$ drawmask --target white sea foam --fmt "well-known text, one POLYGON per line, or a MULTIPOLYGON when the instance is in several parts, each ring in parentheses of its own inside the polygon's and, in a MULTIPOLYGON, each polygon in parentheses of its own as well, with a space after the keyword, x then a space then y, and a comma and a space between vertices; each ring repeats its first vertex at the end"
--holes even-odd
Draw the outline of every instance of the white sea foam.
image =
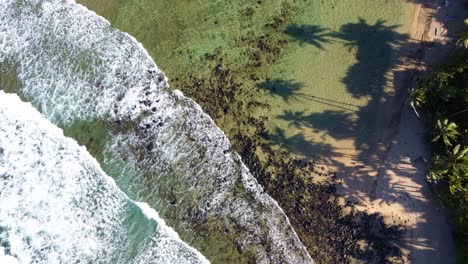
POLYGON ((0 62, 5 60, 17 64, 19 78, 22 84, 21 95, 39 109, 43 115, 56 124, 64 126, 78 120, 100 119, 109 122, 127 122, 133 125, 127 132, 112 134, 105 147, 103 164, 107 173, 115 178, 119 187, 133 198, 146 202, 164 217, 172 210, 178 211, 176 230, 190 240, 190 231, 196 236, 195 224, 206 223, 207 218, 216 218, 227 227, 237 226, 246 231, 237 233, 239 249, 255 248, 257 263, 312 263, 311 259, 282 210, 272 198, 266 194, 242 162, 237 154, 231 151, 230 141, 198 105, 178 92, 169 92, 166 78, 156 66, 143 47, 133 37, 111 28, 107 21, 72 1, 42 0, 20 1, 0 0, 0 62))
POLYGON ((0 247, 0 263, 5 264, 17 264, 19 263, 17 259, 15 257, 8 255, 7 256, 4 252, 4 248, 2 247, 0 247))
POLYGON ((141 203, 137 206, 117 188, 114 181, 101 170, 95 159, 74 141, 63 136, 62 131, 48 122, 30 104, 21 102, 16 95, 10 95, 0 91, 0 245, 0 263, 71 263, 79 261, 110 263, 209 263, 204 257, 181 241, 176 233, 165 225, 148 205, 141 203), (125 224, 126 218, 139 219, 137 230, 130 228, 134 223, 125 224), (138 236, 132 235, 139 232, 145 234, 138 236), (149 212, 148 218, 143 216, 149 212))

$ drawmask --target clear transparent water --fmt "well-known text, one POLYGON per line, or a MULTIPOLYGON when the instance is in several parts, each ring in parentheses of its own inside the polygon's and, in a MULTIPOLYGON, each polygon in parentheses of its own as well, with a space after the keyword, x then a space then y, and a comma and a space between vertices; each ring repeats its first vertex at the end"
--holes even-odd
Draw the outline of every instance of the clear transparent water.
MULTIPOLYGON (((312 261, 281 209, 273 199, 266 194, 243 164, 238 155, 232 151, 228 139, 198 105, 177 91, 169 92, 167 80, 140 44, 130 36, 114 29, 102 18, 71 1, 0 1, 0 61, 15 66, 15 84, 21 84, 13 88, 7 86, 6 91, 18 93, 23 100, 29 101, 47 119, 66 130, 76 124, 86 122, 93 131, 102 123, 103 133, 91 133, 101 135, 93 139, 103 143, 102 148, 95 150, 105 173, 114 178, 118 187, 133 200, 143 202, 156 209, 163 219, 178 232, 183 240, 205 252, 214 252, 217 257, 226 261, 243 260, 253 260, 259 263, 277 262, 308 263, 312 261)), ((139 217, 115 217, 132 228, 138 226, 139 217)), ((146 250, 152 252, 150 246, 137 244, 146 250)), ((137 228, 132 235, 140 236, 137 228)))

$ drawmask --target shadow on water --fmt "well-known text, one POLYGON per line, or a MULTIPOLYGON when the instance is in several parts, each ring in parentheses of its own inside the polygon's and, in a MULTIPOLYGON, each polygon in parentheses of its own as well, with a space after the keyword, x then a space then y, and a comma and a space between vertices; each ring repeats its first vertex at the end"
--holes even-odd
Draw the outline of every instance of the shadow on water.
MULTIPOLYGON (((306 114, 307 111, 299 112, 284 111, 278 118, 289 122, 291 126, 298 128, 306 127, 312 129, 316 132, 323 132, 336 139, 354 139, 356 149, 363 150, 369 149, 369 138, 376 129, 376 116, 386 94, 384 89, 387 84, 387 72, 395 66, 397 61, 396 56, 397 48, 407 40, 408 36, 397 32, 398 25, 386 25, 385 20, 379 20, 372 24, 359 17, 358 22, 343 25, 337 33, 321 27, 313 25, 291 25, 283 32, 302 45, 308 44, 323 49, 324 44, 335 42, 341 43, 348 48, 350 53, 355 54, 356 62, 348 69, 345 77, 341 80, 350 94, 355 98, 368 98, 368 104, 364 106, 359 106, 337 100, 333 98, 325 98, 307 94, 301 91, 305 84, 290 80, 276 80, 259 83, 257 87, 265 90, 272 96, 281 97, 285 102, 296 101, 311 101, 333 109, 318 113, 306 114)), ((295 149, 309 146, 301 143, 297 146, 291 146, 295 149)), ((301 142, 297 138, 294 142, 301 142)))
MULTIPOLYGON (((300 130, 306 128, 311 129, 317 133, 324 133, 335 140, 353 139, 355 149, 359 151, 360 158, 365 159, 376 148, 381 147, 372 140, 378 125, 377 117, 382 106, 390 95, 385 92, 388 81, 387 73, 397 65, 397 49, 407 41, 408 36, 397 32, 398 25, 387 25, 384 20, 379 20, 374 23, 369 23, 361 18, 356 22, 343 25, 337 33, 317 26, 303 25, 293 25, 287 28, 284 32, 301 45, 310 45, 325 50, 324 45, 334 42, 343 44, 356 59, 356 63, 349 67, 345 77, 341 80, 349 94, 356 99, 367 98, 367 105, 359 106, 331 98, 316 97, 303 92, 304 84, 291 80, 276 80, 259 84, 258 87, 267 90, 271 96, 281 97, 286 103, 293 100, 300 101, 312 101, 332 108, 315 114, 308 111, 285 111, 276 118, 289 122, 289 126, 300 130)), ((387 256, 396 257, 401 256, 401 251, 395 244, 401 230, 399 226, 385 224, 381 215, 362 213, 358 218, 356 230, 360 230, 361 239, 367 242, 367 247, 361 251, 349 253, 356 258, 366 261, 371 259, 377 263, 384 263, 387 256), (362 224, 365 228, 358 228, 362 224)), ((326 156, 343 157, 347 155, 339 148, 323 142, 312 142, 302 132, 290 137, 285 137, 285 131, 278 128, 270 137, 271 141, 285 147, 291 151, 309 156, 320 155, 320 160, 328 163, 326 156)), ((370 170, 360 170, 361 174, 358 180, 369 181, 362 185, 372 185, 373 179, 370 175, 370 170)), ((351 190, 344 190, 350 196, 364 194, 351 190)), ((343 170, 356 170, 344 164, 337 164, 343 170)), ((371 170, 377 171, 377 163, 375 163, 371 170)))
POLYGON ((293 80, 284 80, 276 79, 257 84, 257 88, 265 90, 270 96, 282 98, 285 102, 297 101, 295 102, 304 101, 311 101, 328 106, 339 109, 353 112, 359 109, 359 106, 352 104, 322 97, 307 94, 300 91, 305 85, 302 83, 296 82, 293 80))
POLYGON ((257 84, 257 87, 266 91, 267 91, 270 96, 278 96, 282 98, 285 102, 294 101, 298 101, 303 98, 307 95, 299 91, 303 88, 304 84, 302 83, 296 82, 292 80, 281 80, 275 79, 277 80, 268 81, 257 84))
POLYGON ((305 156, 309 156, 314 153, 327 153, 332 151, 332 145, 322 142, 314 142, 307 139, 303 133, 299 133, 290 137, 286 136, 284 129, 276 127, 274 132, 269 135, 268 139, 271 144, 277 145, 287 149, 295 153, 298 153, 305 156))
POLYGON ((321 131, 326 130, 328 134, 334 138, 339 139, 344 139, 355 133, 355 124, 351 113, 342 111, 338 111, 326 110, 321 113, 315 113, 307 115, 302 111, 298 111, 294 112, 286 110, 282 115, 276 117, 289 122, 289 126, 292 126, 299 129, 306 128, 304 127, 310 128, 318 132, 321 131))
POLYGON ((292 24, 287 27, 283 32, 291 37, 297 41, 301 45, 309 44, 315 46, 316 48, 323 49, 323 43, 331 43, 332 41, 330 38, 330 33, 327 29, 317 25, 302 25, 292 24))
MULTIPOLYGON (((308 100, 328 105, 332 109, 317 113, 306 111, 291 111, 285 110, 277 118, 288 122, 289 126, 299 130, 307 128, 317 132, 321 132, 335 139, 353 139, 355 148, 359 150, 357 158, 364 166, 334 162, 343 180, 343 193, 350 201, 358 203, 369 197, 373 199, 379 198, 382 203, 392 203, 399 200, 409 200, 413 204, 421 204, 426 202, 408 196, 407 189, 399 187, 399 183, 392 183, 389 176, 380 174, 380 156, 371 154, 384 152, 387 146, 383 138, 372 139, 377 128, 384 129, 397 126, 400 120, 399 109, 390 109, 395 106, 402 105, 406 98, 408 85, 414 84, 429 66, 424 59, 434 51, 440 51, 441 45, 452 45, 456 41, 457 31, 463 27, 463 18, 453 18, 453 9, 441 8, 446 1, 429 1, 407 0, 409 2, 420 3, 425 7, 433 9, 432 19, 441 23, 445 28, 448 41, 444 43, 432 37, 439 33, 427 32, 410 40, 407 35, 396 32, 398 25, 388 25, 383 19, 371 24, 362 18, 354 23, 344 24, 337 33, 315 25, 292 25, 283 32, 300 45, 310 45, 325 50, 325 44, 342 43, 356 59, 356 63, 349 67, 345 77, 341 80, 352 97, 369 99, 367 105, 359 107, 339 101, 333 98, 320 98, 302 92, 303 85, 295 86, 292 92, 282 91, 282 96, 265 83, 259 84, 259 88, 270 89, 270 96, 280 96, 286 101, 291 99, 304 101, 308 100), (388 74, 393 68, 393 84, 400 89, 388 94, 385 88, 389 83, 388 74), (390 111, 389 119, 384 122, 385 127, 376 119, 380 115, 379 111, 390 111), (376 197, 375 177, 379 178, 379 189, 376 197), (374 172, 379 172, 378 176, 372 176, 374 172), (406 64, 415 66, 406 68, 406 64), (359 186, 370 186, 363 189, 359 186)), ((424 239, 424 234, 416 240, 405 241, 399 235, 400 227, 396 225, 386 225, 380 214, 363 213, 357 223, 367 223, 364 228, 356 228, 361 234, 364 241, 371 242, 371 246, 360 252, 350 252, 354 257, 368 262, 370 256, 379 252, 388 257, 399 257, 401 251, 397 244, 415 254, 433 256, 438 252, 433 243, 424 239)), ((311 142, 303 133, 287 138, 284 130, 276 129, 270 139, 294 152, 303 154, 318 151, 320 156, 346 156, 337 147, 321 142, 311 142)), ((398 150, 391 168, 396 175, 415 177, 414 171, 397 165, 408 163, 408 153, 398 150)), ((428 223, 418 223, 418 226, 406 227, 415 233, 427 231, 428 223)), ((410 161, 417 171, 425 170, 425 166, 420 157, 410 161)), ((415 212, 413 208, 407 208, 410 212, 421 213, 424 220, 426 211, 415 212)), ((461 7, 462 2, 449 1, 461 7)), ((425 183, 420 179, 416 180, 422 187, 425 183)), ((379 259, 376 263, 384 263, 387 259, 379 259)), ((283 80, 275 80, 276 83, 283 83, 283 80)), ((293 79, 287 83, 296 83, 293 79)), ((407 203, 402 202, 405 209, 407 203)), ((281 89, 288 89, 287 85, 281 89)))
POLYGON ((350 50, 356 50, 356 56, 357 62, 349 68, 346 76, 342 81, 346 86, 348 92, 357 98, 365 96, 370 96, 374 99, 382 96, 386 81, 386 73, 395 63, 394 54, 395 56, 395 45, 401 44, 409 36, 395 32, 397 25, 390 26, 386 26, 384 20, 379 20, 374 24, 368 24, 364 19, 360 18, 358 23, 351 23, 343 25, 339 32, 333 34, 334 38, 342 40, 350 50))

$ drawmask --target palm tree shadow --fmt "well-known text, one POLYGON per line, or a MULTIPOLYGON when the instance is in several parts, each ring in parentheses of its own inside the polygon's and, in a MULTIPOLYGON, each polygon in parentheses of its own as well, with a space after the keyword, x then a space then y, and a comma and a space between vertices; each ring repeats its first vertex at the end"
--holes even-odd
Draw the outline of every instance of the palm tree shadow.
MULTIPOLYGON (((420 57, 419 48, 425 44, 421 41, 415 44, 406 43, 408 36, 397 32, 397 25, 387 25, 383 19, 373 23, 369 23, 362 19, 355 23, 349 23, 342 26, 338 32, 328 33, 313 26, 309 27, 311 33, 308 38, 302 29, 307 27, 294 25, 286 34, 296 39, 301 45, 308 44, 323 49, 323 43, 342 42, 352 55, 356 57, 356 63, 348 68, 346 75, 341 80, 352 97, 369 99, 367 105, 355 108, 355 116, 343 109, 331 110, 311 114, 307 111, 285 111, 276 118, 289 122, 289 126, 298 129, 308 128, 320 132, 324 132, 331 137, 338 139, 354 138, 355 147, 364 150, 358 158, 373 169, 362 169, 362 185, 368 184, 373 179, 369 176, 369 171, 377 171, 381 168, 369 158, 369 163, 367 159, 383 141, 371 138, 377 129, 382 129, 381 123, 376 120, 380 113, 376 110, 397 105, 390 103, 393 97, 406 96, 406 91, 396 91, 394 95, 387 93, 386 88, 388 81, 387 73, 398 64, 397 49, 403 45, 411 50, 419 50, 414 56, 420 57)), ((388 226, 379 214, 371 214, 363 213, 359 225, 363 224, 358 234, 362 231, 362 239, 373 242, 372 247, 361 252, 356 252, 358 259, 367 260, 378 251, 384 252, 385 256, 397 256, 401 254, 401 250, 394 244, 401 239, 399 225, 388 226)), ((296 146, 307 148, 315 143, 310 141, 301 133, 289 138, 284 136, 284 130, 277 129, 274 139, 280 143, 289 144, 287 140, 292 138, 296 146)), ((299 88, 290 94, 298 100, 312 100, 313 96, 302 94, 299 88)), ((336 147, 325 144, 326 148, 315 147, 313 151, 323 151, 320 155, 324 153, 335 153, 336 147)), ((361 196, 361 190, 354 190, 350 187, 346 187, 345 192, 349 195, 361 196)), ((357 170, 353 165, 337 164, 341 170, 357 170)), ((348 107, 343 103, 331 99, 319 100, 323 102, 348 107)), ((398 120, 385 123, 388 127, 399 123, 399 115, 395 114, 398 120)), ((403 74, 405 78, 413 78, 414 74, 409 71, 403 74)), ((383 180, 382 186, 389 186, 393 183, 383 180)), ((411 59, 404 54, 399 60, 406 60, 411 59)), ((433 249, 417 249, 418 252, 429 251, 433 249)), ((376 263, 384 263, 387 259, 379 259, 376 263)), ((394 84, 397 77, 394 72, 393 78, 394 84)), ((391 194, 395 195, 395 190, 391 190, 391 194)), ((424 240, 420 245, 425 246, 424 240)), ((420 0, 406 0, 418 2, 420 0)), ((413 246, 407 246, 413 250, 413 246)))
MULTIPOLYGON (((295 126, 303 126, 312 128, 316 131, 324 131, 330 136, 336 139, 354 139, 355 148, 367 151, 372 143, 368 142, 377 129, 377 116, 382 105, 383 98, 388 96, 385 91, 387 83, 387 74, 397 63, 396 53, 399 46, 404 43, 409 36, 397 32, 397 25, 386 25, 384 20, 379 20, 372 24, 367 23, 364 19, 359 18, 358 22, 343 25, 338 32, 327 35, 343 43, 356 57, 357 62, 350 66, 342 82, 353 98, 368 98, 368 104, 360 107, 342 103, 335 100, 319 98, 312 98, 312 100, 327 104, 335 109, 304 116, 304 113, 285 113, 278 117, 290 121, 295 126), (351 112, 356 113, 356 118, 352 118, 351 112)), ((362 156, 367 155, 363 151, 362 156)))
POLYGON ((321 27, 312 25, 291 25, 284 32, 302 44, 306 43, 321 48, 323 43, 339 42, 349 49, 350 55, 356 57, 356 63, 350 66, 341 81, 350 95, 355 99, 368 98, 368 105, 358 106, 332 98, 324 98, 304 93, 300 90, 305 84, 291 80, 276 80, 258 84, 258 87, 266 90, 273 96, 280 96, 285 102, 294 101, 310 101, 324 105, 329 109, 319 113, 307 114, 307 110, 300 112, 285 111, 276 118, 290 122, 289 126, 299 129, 306 128, 312 129, 317 132, 324 132, 331 137, 338 140, 343 139, 353 139, 355 148, 361 150, 361 158, 373 152, 372 146, 378 146, 377 142, 371 142, 379 127, 378 117, 380 109, 384 107, 383 102, 391 97, 385 90, 388 83, 387 73, 397 64, 397 49, 407 41, 408 35, 397 32, 398 25, 387 25, 385 21, 381 19, 373 23, 369 23, 360 17, 357 22, 349 23, 342 26, 338 32, 329 32, 321 27))
POLYGON ((306 95, 300 91, 304 84, 299 82, 295 82, 294 80, 288 80, 274 79, 276 80, 268 81, 257 84, 257 87, 264 90, 268 92, 270 96, 278 96, 282 98, 285 102, 289 102, 290 100, 294 101, 298 101, 306 95))
POLYGON ((297 41, 300 45, 309 44, 315 47, 323 50, 323 43, 332 43, 331 35, 328 30, 317 25, 302 25, 292 24, 287 27, 283 32, 291 37, 297 41))
POLYGON ((342 40, 351 53, 355 49, 357 62, 349 68, 346 75, 342 80, 346 87, 353 97, 358 98, 366 96, 377 97, 381 97, 387 80, 386 75, 387 71, 393 67, 396 62, 395 54, 397 46, 403 43, 409 36, 396 32, 398 25, 386 26, 385 21, 380 19, 373 24, 368 24, 365 19, 359 18, 359 23, 349 23, 342 26, 339 32, 333 34, 334 38, 342 40))
POLYGON ((292 126, 299 129, 306 128, 310 128, 317 132, 326 131, 328 135, 334 138, 339 139, 344 139, 349 138, 354 136, 355 130, 355 123, 353 119, 352 114, 348 112, 340 111, 327 110, 321 113, 314 113, 306 115, 304 111, 291 111, 285 110, 282 114, 277 116, 278 119, 281 119, 289 122, 289 126, 292 126))
POLYGON ((287 136, 284 129, 276 127, 274 132, 270 133, 268 139, 270 144, 276 145, 300 155, 308 156, 309 157, 317 155, 319 153, 330 153, 333 149, 331 145, 323 142, 313 142, 307 139, 304 133, 299 133, 292 136, 287 136))
MULTIPOLYGON (((356 63, 349 67, 342 81, 350 95, 354 98, 368 98, 368 104, 360 107, 340 102, 333 98, 311 98, 306 95, 301 95, 301 99, 315 100, 338 107, 317 113, 310 113, 306 110, 297 112, 285 111, 276 118, 289 122, 289 126, 299 129, 308 128, 320 133, 324 132, 330 137, 338 140, 353 139, 355 148, 361 150, 361 157, 367 156, 372 150, 373 141, 372 136, 374 131, 378 129, 376 120, 384 97, 389 97, 385 90, 387 83, 387 74, 397 63, 396 54, 398 46, 405 42, 407 36, 396 31, 397 25, 390 26, 385 25, 385 21, 379 20, 372 25, 361 19, 355 23, 349 23, 342 26, 339 31, 327 35, 327 41, 343 42, 352 56, 356 56, 356 63)), ((367 241, 373 241, 372 246, 357 255, 362 259, 373 259, 382 256, 397 256, 401 254, 400 249, 391 245, 399 238, 399 231, 397 226, 387 227, 380 215, 361 214, 363 218, 358 223, 364 223, 362 234, 366 235, 361 238, 367 241)), ((335 154, 340 153, 336 146, 327 145, 327 149, 317 148, 313 151, 323 151, 319 155, 335 154)), ((359 192, 347 188, 346 192, 352 195, 359 196, 359 192)), ((300 140, 296 141, 304 147, 308 148, 307 143, 300 140)), ((337 164, 341 169, 351 169, 344 164, 337 164)), ((376 263, 382 263, 385 259, 381 259, 376 263)), ((299 38, 299 42, 307 42, 299 38)))
POLYGON ((338 139, 354 139, 356 149, 368 149, 370 136, 376 128, 376 121, 379 105, 385 95, 385 87, 387 83, 387 73, 396 63, 396 48, 405 41, 408 36, 396 32, 397 25, 386 26, 384 20, 379 20, 372 24, 367 23, 364 19, 360 18, 357 23, 349 23, 342 26, 339 32, 329 33, 317 26, 292 25, 284 31, 301 43, 307 43, 318 47, 322 47, 321 43, 328 43, 332 41, 341 42, 352 52, 354 49, 357 62, 350 67, 342 81, 350 95, 355 98, 368 97, 369 101, 367 105, 361 107, 331 98, 324 98, 311 95, 300 92, 305 84, 291 80, 275 80, 258 84, 257 87, 267 90, 272 96, 280 96, 285 102, 306 100, 325 105, 333 109, 307 115, 305 111, 301 112, 286 111, 277 118, 290 122, 290 126, 298 128, 310 128, 317 132, 323 131, 333 138, 338 139), (355 119, 351 113, 357 114, 355 119))
POLYGON ((257 88, 265 90, 271 96, 277 96, 281 98, 286 102, 295 101, 312 101, 316 103, 339 109, 341 110, 353 112, 359 109, 359 106, 352 104, 331 99, 318 96, 312 95, 307 94, 300 91, 303 88, 304 84, 293 80, 287 80, 275 79, 275 80, 263 82, 257 84, 257 88))

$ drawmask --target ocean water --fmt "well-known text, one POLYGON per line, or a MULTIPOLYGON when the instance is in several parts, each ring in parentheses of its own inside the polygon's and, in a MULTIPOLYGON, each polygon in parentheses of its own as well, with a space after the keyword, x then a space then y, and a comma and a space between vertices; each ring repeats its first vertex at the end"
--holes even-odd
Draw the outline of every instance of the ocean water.
MULTIPOLYGON (((223 55, 223 66, 246 76, 255 74, 260 80, 242 80, 246 90, 260 89, 263 93, 255 97, 270 104, 271 109, 257 109, 255 115, 268 117, 267 127, 270 131, 270 141, 303 158, 311 158, 329 165, 335 163, 328 158, 353 155, 357 149, 368 149, 368 138, 374 137, 379 126, 379 113, 382 109, 382 101, 392 96, 393 69, 398 63, 398 50, 408 39, 408 35, 417 5, 412 0, 302 0, 256 1, 238 0, 234 1, 202 0, 181 1, 157 0, 76 0, 111 21, 112 26, 130 33, 147 48, 150 54, 158 59, 158 64, 172 80, 178 80, 190 90, 193 84, 186 80, 192 77, 206 79, 209 62, 203 59, 205 53, 213 54, 216 49, 221 50, 223 55), (285 38, 288 43, 281 47, 282 54, 276 63, 263 62, 260 67, 246 67, 251 51, 256 49, 254 36, 260 36, 269 34, 278 39, 285 38), (273 33, 268 25, 277 18, 286 23, 273 33), (283 6, 290 6, 286 9, 290 15, 283 16, 283 6), (181 75, 191 77, 185 79, 181 75)), ((237 130, 235 118, 227 117, 220 112, 216 122, 226 131, 237 130)), ((236 101, 249 101, 249 97, 237 96, 236 101)))
POLYGON ((28 103, 22 102, 17 95, 9 94, 0 91, 0 243, 0 263, 75 263, 79 262, 96 263, 209 263, 199 252, 184 243, 172 229, 168 228, 158 214, 146 204, 133 202, 116 186, 115 181, 103 172, 95 159, 72 139, 64 137, 62 130, 52 124, 28 103))
MULTIPOLYGON (((160 218, 144 218, 146 212, 158 213, 187 243, 224 261, 254 261, 258 263, 313 263, 311 258, 295 233, 283 211, 255 180, 237 154, 231 150, 230 143, 224 134, 196 103, 185 97, 178 91, 169 91, 167 80, 140 43, 129 35, 112 28, 106 20, 72 1, 22 1, 0 0, 0 62, 15 66, 15 77, 20 85, 14 89, 3 87, 6 91, 19 93, 21 99, 28 102, 53 124, 65 129, 81 122, 88 123, 91 130, 101 124, 106 133, 99 141, 104 143, 99 152, 99 165, 70 139, 64 139, 58 129, 40 119, 38 114, 15 116, 14 106, 21 104, 19 100, 3 94, 5 122, 1 136, 5 137, 2 158, 9 173, 2 177, 12 190, 1 194, 23 202, 13 207, 14 203, 0 204, 0 219, 7 215, 23 214, 26 221, 14 224, 7 221, 6 227, 0 230, 4 255, 13 255, 22 262, 37 257, 37 262, 50 263, 49 258, 62 262, 71 262, 75 259, 148 263, 152 261, 172 263, 205 261, 202 257, 178 239, 174 233, 162 242, 164 224, 160 218), (42 235, 32 244, 28 237, 29 218, 39 222, 31 232, 42 235), (26 190, 40 193, 41 200, 26 194, 26 190), (38 185, 26 180, 26 176, 37 177, 38 185), (67 205, 82 202, 75 212, 67 205), (17 167, 26 154, 26 166, 17 167), (71 225, 58 225, 63 221, 71 221, 71 225), (18 250, 12 253, 12 241, 18 250), (78 223, 92 221, 84 227, 78 223), (106 175, 115 179, 115 186, 106 175), (44 247, 50 251, 40 252, 44 247)), ((25 110, 32 107, 23 103, 25 110)))

